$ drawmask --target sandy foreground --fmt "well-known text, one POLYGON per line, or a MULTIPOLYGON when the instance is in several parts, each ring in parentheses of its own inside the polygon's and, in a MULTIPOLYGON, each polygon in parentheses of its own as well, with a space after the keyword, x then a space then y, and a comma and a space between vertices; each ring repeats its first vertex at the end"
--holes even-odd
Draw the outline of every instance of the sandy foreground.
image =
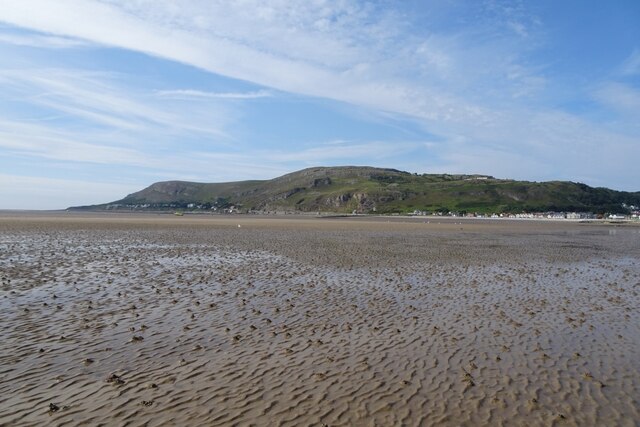
POLYGON ((563 222, 367 219, 321 219, 148 215, 34 214, 0 213, 0 425, 297 425, 422 425, 635 426, 640 418, 640 227, 593 225, 563 222))

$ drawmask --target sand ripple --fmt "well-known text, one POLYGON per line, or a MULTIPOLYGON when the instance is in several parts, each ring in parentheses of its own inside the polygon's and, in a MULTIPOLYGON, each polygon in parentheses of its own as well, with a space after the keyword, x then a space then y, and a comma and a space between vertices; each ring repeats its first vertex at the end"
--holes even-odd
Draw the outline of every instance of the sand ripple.
POLYGON ((235 219, 196 223, 108 220, 71 222, 35 219, 30 222, 5 219, 0 226, 0 311, 2 318, 0 361, 0 425, 317 425, 636 425, 640 420, 638 401, 640 394, 640 266, 636 261, 640 246, 637 229, 622 230, 612 237, 599 229, 549 229, 547 235, 530 229, 436 228, 422 224, 398 225, 312 222, 289 225, 249 220, 237 229, 235 219))

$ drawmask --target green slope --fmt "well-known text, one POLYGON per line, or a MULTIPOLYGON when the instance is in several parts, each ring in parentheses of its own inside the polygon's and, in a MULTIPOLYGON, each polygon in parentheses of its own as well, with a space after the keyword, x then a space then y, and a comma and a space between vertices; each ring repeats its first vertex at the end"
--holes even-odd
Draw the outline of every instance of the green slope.
POLYGON ((347 166, 343 167, 320 167, 305 169, 270 180, 221 183, 199 183, 179 181, 160 182, 112 203, 71 209, 129 209, 144 210, 185 208, 190 204, 200 205, 202 209, 235 207, 241 210, 331 212, 346 213, 354 211, 365 213, 404 213, 416 210, 491 213, 531 211, 586 211, 598 213, 624 211, 623 204, 640 206, 640 192, 631 193, 591 187, 579 183, 556 181, 538 183, 525 181, 503 180, 477 175, 413 174, 392 169, 347 166))

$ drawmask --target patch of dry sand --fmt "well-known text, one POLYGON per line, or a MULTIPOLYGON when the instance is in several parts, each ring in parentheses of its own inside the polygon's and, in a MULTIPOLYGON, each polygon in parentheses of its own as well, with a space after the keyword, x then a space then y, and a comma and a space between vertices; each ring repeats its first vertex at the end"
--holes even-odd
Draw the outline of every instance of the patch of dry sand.
POLYGON ((638 425, 640 386, 640 265, 640 235, 637 228, 590 226, 570 223, 415 221, 326 219, 183 217, 131 215, 0 216, 1 335, 0 364, 0 425, 88 424, 143 425, 638 425))

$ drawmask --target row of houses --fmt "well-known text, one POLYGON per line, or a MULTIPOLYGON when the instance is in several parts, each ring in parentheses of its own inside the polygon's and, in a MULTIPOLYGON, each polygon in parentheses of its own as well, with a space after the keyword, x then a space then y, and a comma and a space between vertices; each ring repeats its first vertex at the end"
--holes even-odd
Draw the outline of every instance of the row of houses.
POLYGON ((548 212, 546 213, 523 213, 511 215, 516 218, 541 219, 596 219, 598 215, 588 212, 548 212))
POLYGON ((621 214, 597 215, 590 212, 547 212, 519 213, 515 214, 511 213, 490 214, 472 213, 461 214, 456 212, 436 212, 432 213, 425 211, 416 210, 410 215, 417 216, 424 216, 428 215, 458 217, 483 218, 487 218, 498 219, 502 218, 511 219, 568 219, 572 220, 591 219, 626 220, 640 220, 640 211, 633 211, 630 215, 621 214))

